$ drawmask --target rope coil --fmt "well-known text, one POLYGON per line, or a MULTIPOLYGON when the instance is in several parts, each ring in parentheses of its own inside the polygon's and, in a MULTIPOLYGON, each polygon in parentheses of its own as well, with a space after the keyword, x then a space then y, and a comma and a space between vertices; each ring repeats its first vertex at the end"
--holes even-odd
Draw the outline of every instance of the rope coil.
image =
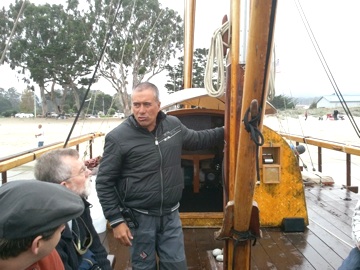
POLYGON ((219 28, 215 31, 212 37, 211 44, 209 50, 205 72, 204 80, 204 84, 209 96, 215 97, 219 97, 223 95, 225 91, 226 86, 225 79, 225 73, 223 51, 223 45, 228 46, 228 44, 223 43, 222 36, 225 32, 229 30, 230 23, 227 21, 219 28), (214 67, 214 61, 217 66, 217 88, 216 90, 213 83, 214 67))

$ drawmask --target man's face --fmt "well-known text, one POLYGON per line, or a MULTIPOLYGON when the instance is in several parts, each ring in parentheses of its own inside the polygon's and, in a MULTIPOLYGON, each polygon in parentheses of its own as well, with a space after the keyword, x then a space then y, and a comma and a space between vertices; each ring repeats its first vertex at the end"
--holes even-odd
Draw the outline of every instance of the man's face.
POLYGON ((84 162, 79 159, 70 156, 63 158, 64 162, 71 166, 71 177, 65 181, 62 182, 65 186, 77 194, 84 198, 88 197, 90 195, 91 189, 91 185, 90 180, 91 172, 84 164, 84 162))
POLYGON ((160 102, 155 99, 154 92, 150 89, 146 89, 140 92, 134 92, 132 95, 132 110, 136 120, 137 120, 138 124, 144 128, 148 129, 150 132, 154 130, 156 125, 156 118, 158 113, 160 109, 160 102))
POLYGON ((63 231, 65 227, 64 223, 63 225, 59 226, 51 237, 52 238, 46 238, 46 239, 42 237, 37 239, 35 244, 32 245, 36 245, 36 249, 38 249, 37 254, 38 259, 43 258, 51 253, 55 248, 59 242, 61 237, 62 231, 63 231))

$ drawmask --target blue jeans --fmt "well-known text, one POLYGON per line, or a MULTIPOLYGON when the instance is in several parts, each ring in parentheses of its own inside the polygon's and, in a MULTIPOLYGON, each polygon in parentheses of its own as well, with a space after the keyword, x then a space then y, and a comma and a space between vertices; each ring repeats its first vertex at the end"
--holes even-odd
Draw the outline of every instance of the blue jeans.
POLYGON ((360 270, 360 250, 356 247, 350 251, 350 252, 347 258, 343 261, 342 265, 337 269, 339 270, 360 270))

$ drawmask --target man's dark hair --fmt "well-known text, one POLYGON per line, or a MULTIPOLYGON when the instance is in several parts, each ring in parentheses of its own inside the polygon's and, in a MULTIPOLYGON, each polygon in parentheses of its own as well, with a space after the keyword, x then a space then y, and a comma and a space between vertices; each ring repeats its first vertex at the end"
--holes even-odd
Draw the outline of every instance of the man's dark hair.
MULTIPOLYGON (((0 238, 0 259, 5 260, 10 258, 19 256, 22 253, 26 251, 31 247, 33 240, 39 235, 35 235, 37 236, 33 236, 19 239, 8 239, 0 238)), ((40 234, 41 235, 43 240, 46 240, 51 239, 58 228, 57 228, 46 231, 40 234)))

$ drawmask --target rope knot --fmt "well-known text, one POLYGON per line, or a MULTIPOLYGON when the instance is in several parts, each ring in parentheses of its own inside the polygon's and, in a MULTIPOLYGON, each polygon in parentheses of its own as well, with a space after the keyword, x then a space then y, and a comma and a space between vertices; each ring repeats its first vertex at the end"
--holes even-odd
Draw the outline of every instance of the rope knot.
POLYGON ((231 231, 233 235, 233 239, 234 239, 236 244, 240 242, 243 242, 248 240, 253 241, 253 244, 251 245, 255 246, 257 238, 256 237, 250 230, 248 231, 242 231, 242 232, 232 229, 231 231))
POLYGON ((264 143, 264 138, 262 134, 257 127, 258 127, 260 120, 261 112, 261 108, 259 108, 259 111, 257 115, 253 117, 249 120, 250 108, 248 108, 246 112, 243 120, 245 127, 246 131, 250 132, 251 138, 257 146, 262 146, 264 143))

